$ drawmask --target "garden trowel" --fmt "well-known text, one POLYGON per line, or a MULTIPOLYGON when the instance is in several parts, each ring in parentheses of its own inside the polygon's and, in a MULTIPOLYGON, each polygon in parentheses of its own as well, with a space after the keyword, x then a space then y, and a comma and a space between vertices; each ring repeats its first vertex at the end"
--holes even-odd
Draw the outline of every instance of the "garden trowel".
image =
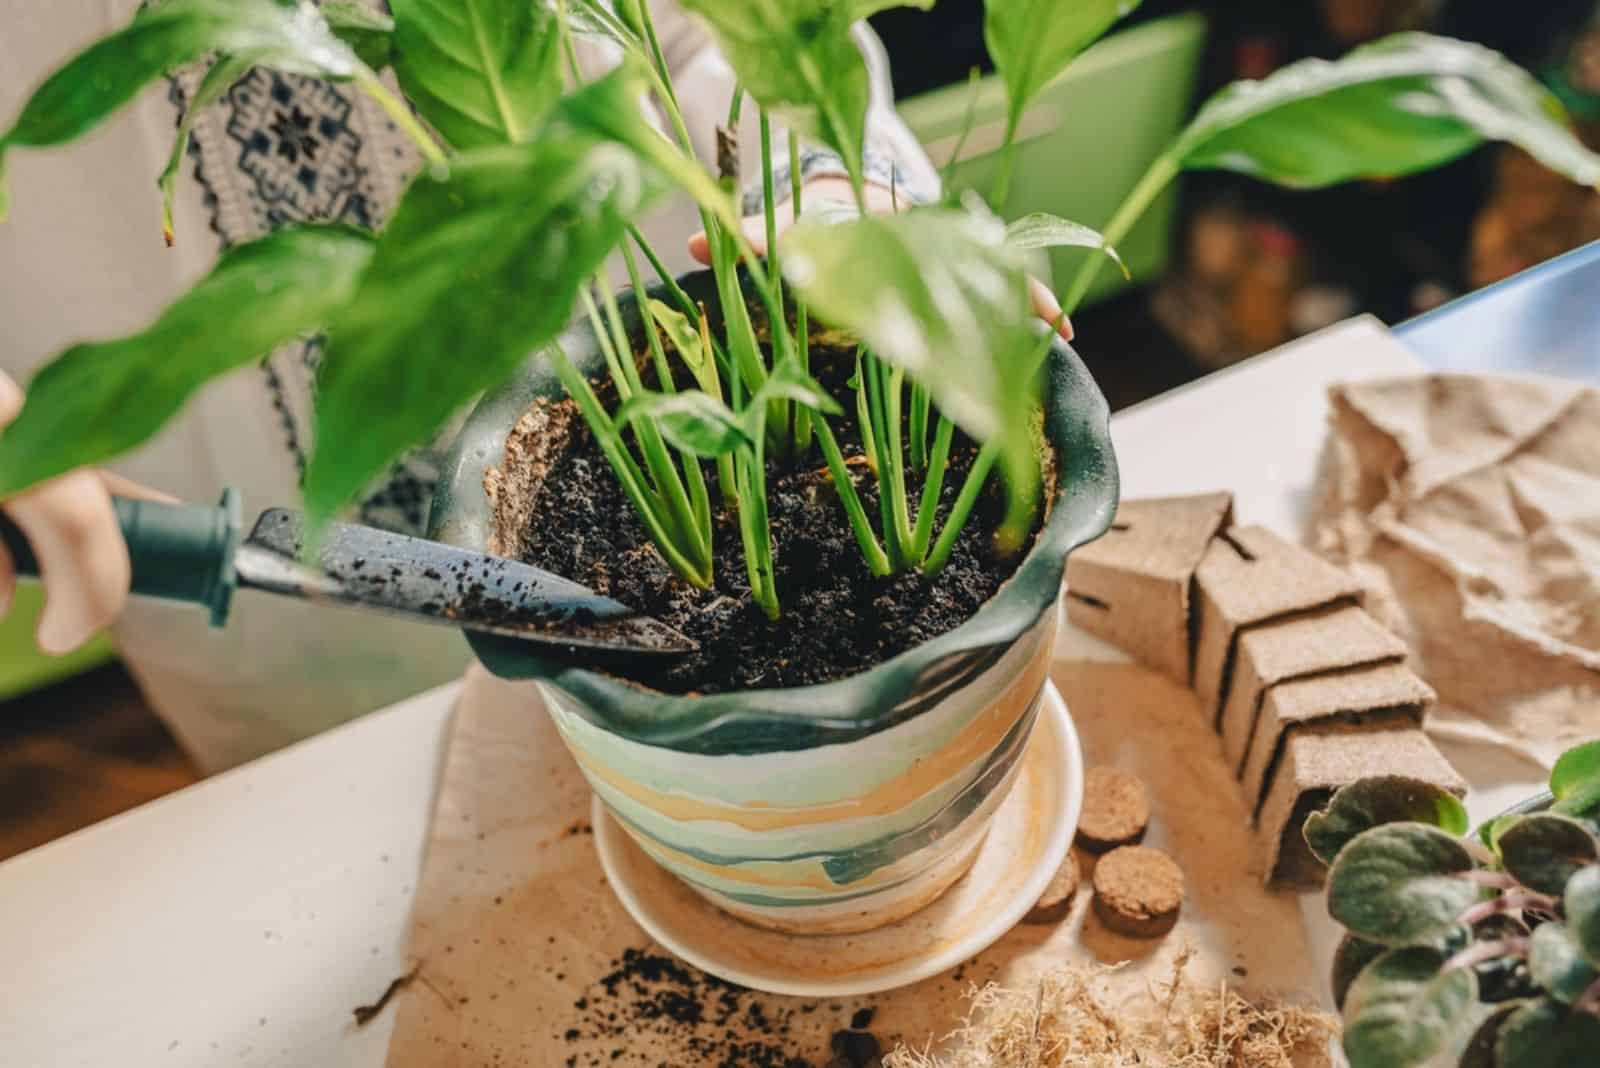
MULTIPOLYGON (((239 496, 230 489, 216 508, 114 497, 115 510, 131 556, 133 594, 197 604, 209 609, 213 626, 225 624, 236 587, 356 606, 534 643, 567 660, 607 654, 683 654, 698 646, 670 627, 567 579, 520 562, 362 526, 330 523, 323 532, 314 563, 304 558, 302 517, 287 509, 269 509, 260 516, 248 536, 242 537, 239 496)), ((9 550, 19 575, 38 575, 38 563, 21 531, 0 514, 0 542, 9 550)))

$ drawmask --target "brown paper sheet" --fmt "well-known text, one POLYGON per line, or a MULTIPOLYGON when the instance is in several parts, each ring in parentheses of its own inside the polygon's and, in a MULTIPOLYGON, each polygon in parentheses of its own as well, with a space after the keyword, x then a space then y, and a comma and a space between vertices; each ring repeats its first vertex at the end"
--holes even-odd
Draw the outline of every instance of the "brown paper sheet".
POLYGON ((1367 606, 1408 641, 1421 674, 1439 691, 1441 704, 1428 725, 1438 734, 1497 743, 1547 766, 1568 746, 1600 733, 1600 390, 1555 380, 1440 375, 1347 384, 1331 389, 1332 419, 1320 507, 1309 532, 1315 548, 1351 569, 1371 592, 1367 606))
POLYGON ((1088 894, 1081 892, 1067 921, 1055 927, 1021 925, 973 962, 940 977, 876 997, 814 1001, 730 990, 676 969, 631 921, 606 885, 588 828, 589 792, 547 719, 535 691, 471 671, 455 714, 413 916, 410 945, 417 977, 395 1000, 397 1018, 387 1063, 393 1068, 499 1065, 615 1066, 786 1065, 787 1056, 818 1067, 827 1063, 830 1037, 864 1007, 876 1009, 870 1028, 890 1048, 898 1037, 920 1046, 956 1025, 968 985, 990 979, 1018 984, 1059 962, 1134 960, 1116 979, 1131 991, 1167 974, 1173 957, 1186 943, 1201 951, 1189 968, 1191 978, 1320 1004, 1323 982, 1306 967, 1309 954, 1298 898, 1262 890, 1245 803, 1193 694, 1147 669, 1118 663, 1058 663, 1053 675, 1073 714, 1089 764, 1116 764, 1142 777, 1152 790, 1154 819, 1147 843, 1170 852, 1185 871, 1188 895, 1179 929, 1160 941, 1138 941, 1107 932, 1088 914, 1088 894), (629 974, 605 983, 630 951, 637 954, 629 974))

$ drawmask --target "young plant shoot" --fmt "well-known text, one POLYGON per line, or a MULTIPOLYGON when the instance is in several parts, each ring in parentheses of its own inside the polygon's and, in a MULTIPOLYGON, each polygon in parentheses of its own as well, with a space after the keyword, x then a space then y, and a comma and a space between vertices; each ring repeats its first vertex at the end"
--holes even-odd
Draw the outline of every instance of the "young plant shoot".
MULTIPOLYGON (((1297 188, 1410 173, 1448 161, 1487 139, 1509 140, 1575 181, 1600 185, 1600 160, 1572 137, 1553 98, 1505 58, 1474 45, 1412 33, 1365 46, 1338 62, 1312 61, 1219 93, 1160 158, 1100 234, 1044 213, 1006 224, 977 197, 913 206, 893 184, 890 215, 867 214, 868 71, 850 28, 885 2, 683 0, 708 27, 738 79, 714 171, 699 163, 648 4, 635 0, 472 0, 473 20, 446 0, 390 0, 391 19, 348 3, 270 0, 164 0, 60 66, 0 131, 0 219, 6 210, 4 155, 66 143, 88 132, 169 70, 215 55, 179 127, 151 214, 172 242, 171 198, 195 113, 253 67, 354 83, 377 100, 428 161, 375 235, 323 224, 292 225, 225 253, 212 272, 141 333, 70 347, 32 381, 25 408, 0 441, 0 496, 9 496, 76 467, 108 460, 148 440, 205 383, 307 333, 326 333, 304 497, 313 524, 326 522, 466 405, 510 378, 532 353, 550 362, 660 556, 684 583, 706 590, 718 580, 718 529, 735 523, 751 600, 771 619, 783 610, 767 497, 772 474, 825 467, 842 517, 871 575, 935 574, 951 560, 997 471, 1006 497, 999 548, 1022 546, 1039 516, 1039 384, 1058 324, 1037 321, 1029 298, 1028 251, 1067 244, 1092 250, 1062 304, 1071 313, 1114 245, 1182 170, 1225 167, 1297 188), (637 224, 673 185, 697 202, 710 253, 716 306, 692 301, 637 224), (813 211, 783 234, 781 220, 802 210, 801 145, 831 149, 849 180, 855 212, 813 211), (605 371, 592 382, 557 341, 576 316, 592 329, 605 371), (618 69, 587 82, 577 71, 574 36, 601 36, 623 56, 618 69), (738 174, 737 122, 746 106, 757 109, 759 184, 738 174), (766 256, 747 239, 734 198, 744 184, 761 191, 766 256), (619 252, 633 295, 634 315, 605 270, 619 252), (408 100, 395 98, 377 73, 387 65, 408 100), (639 106, 648 95, 666 121, 659 131, 639 106), (776 181, 780 143, 790 160, 788 188, 776 181), (945 507, 957 458, 966 478, 945 507), (660 286, 651 297, 640 258, 660 286), (863 500, 875 479, 877 514, 863 500)), ((986 0, 985 38, 1008 96, 994 208, 1006 207, 1020 121, 1037 94, 1137 0, 986 0)))

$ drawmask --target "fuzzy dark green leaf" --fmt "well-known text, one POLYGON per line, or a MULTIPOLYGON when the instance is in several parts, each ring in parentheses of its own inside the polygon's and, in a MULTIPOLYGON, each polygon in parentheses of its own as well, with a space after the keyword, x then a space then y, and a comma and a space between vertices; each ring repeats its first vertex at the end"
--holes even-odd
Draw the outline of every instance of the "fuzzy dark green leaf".
POLYGON ((1084 50, 1120 19, 1139 7, 1139 0, 1026 0, 985 0, 984 37, 989 54, 1004 81, 1008 105, 1008 128, 1014 132, 1028 104, 1084 50))
POLYGON ((1571 815, 1593 818, 1600 809, 1600 739, 1574 747, 1561 755, 1551 773, 1550 780, 1551 790, 1557 799, 1555 810, 1571 815))
POLYGON ((1356 178, 1402 176, 1446 163, 1489 139, 1513 142, 1554 170, 1586 185, 1600 185, 1600 158, 1575 139, 1557 101, 1533 77, 1496 52, 1478 45, 1424 34, 1399 34, 1356 49, 1338 61, 1306 60, 1287 66, 1261 81, 1235 83, 1207 102, 1176 144, 1171 156, 1183 167, 1233 170, 1296 187, 1320 187, 1356 178))
POLYGON ((1369 964, 1350 988, 1344 1004, 1344 1050, 1356 1068, 1415 1068, 1452 1043, 1472 1023, 1468 1011, 1476 997, 1476 979, 1468 967, 1441 971, 1447 957, 1432 947, 1414 946, 1389 950, 1369 964))
POLYGON ((1369 964, 1387 951, 1388 947, 1361 939, 1347 933, 1342 938, 1335 952, 1331 967, 1330 984, 1335 1007, 1343 1008, 1348 991, 1360 974, 1369 964))
POLYGON ((701 457, 714 458, 753 444, 737 416, 718 399, 698 389, 667 394, 644 390, 635 394, 616 411, 614 418, 619 429, 636 420, 647 419, 654 421, 665 438, 673 445, 701 457))
POLYGON ((1014 498, 1030 506, 1036 498, 1038 470, 1031 429, 1036 398, 1027 369, 1038 344, 1039 326, 1032 315, 1022 254, 1006 244, 1004 227, 995 218, 949 209, 929 209, 892 216, 874 216, 830 224, 803 219, 784 238, 782 264, 786 276, 806 300, 814 316, 861 339, 876 356, 901 367, 930 391, 940 410, 978 440, 998 442, 1014 498))
MULTIPOLYGON (((354 300, 329 327, 329 343, 319 381, 315 447, 305 483, 306 503, 314 518, 325 519, 359 492, 405 449, 429 438, 462 404, 501 380, 568 321, 580 286, 597 269, 634 219, 664 190, 660 176, 625 149, 554 123, 530 144, 477 151, 454 160, 446 173, 426 172, 415 181, 382 237, 354 300)), ((577 93, 588 107, 634 107, 631 84, 613 74, 577 93)))
POLYGON ((1548 999, 1542 999, 1519 1008, 1502 1026, 1496 1044, 1496 1054, 1499 1065, 1509 1068, 1574 1068, 1595 1063, 1600 1056, 1600 1019, 1589 1013, 1578 1012, 1548 999))
POLYGON ((1478 888, 1458 875, 1474 868, 1472 857, 1460 840, 1434 827, 1411 823, 1395 823, 1377 827, 1359 834, 1341 850, 1329 875, 1327 892, 1329 913, 1358 937, 1392 946, 1416 945, 1437 937, 1455 923, 1457 916, 1477 898, 1478 888))
POLYGON ((1507 871, 1525 886, 1542 893, 1558 896, 1562 894, 1570 877, 1578 870, 1600 859, 1600 846, 1588 828, 1578 821, 1554 814, 1542 813, 1524 816, 1500 834, 1497 841, 1501 860, 1507 871))
POLYGON ((348 45, 367 67, 377 71, 392 63, 394 20, 354 0, 325 0, 320 9, 333 34, 348 45))
POLYGON ((1553 920, 1535 927, 1530 940, 1528 961, 1531 974, 1535 982, 1560 1002, 1571 1004, 1599 977, 1583 955, 1580 948, 1565 925, 1553 920))
POLYGON ((1331 866, 1344 845, 1361 833, 1373 827, 1396 822, 1416 822, 1438 827, 1454 835, 1464 834, 1469 824, 1466 809, 1453 794, 1431 783, 1400 776, 1380 776, 1359 780, 1337 791, 1326 808, 1309 816, 1302 831, 1311 850, 1323 863, 1331 866))
MULTIPOLYGON (((743 88, 767 110, 779 115, 797 129, 836 150, 852 174, 861 174, 865 119, 869 103, 869 80, 865 61, 851 34, 851 26, 863 8, 862 2, 842 3, 831 0, 683 0, 683 6, 701 16, 709 25, 743 88)), ((931 0, 915 5, 931 7, 931 0)))
POLYGON ((395 21, 394 66, 404 90, 426 120, 458 149, 522 142, 533 136, 561 93, 560 39, 556 20, 548 8, 531 0, 390 0, 395 21))
POLYGON ((1600 865, 1591 865, 1574 874, 1567 882, 1563 896, 1563 903, 1568 926, 1590 964, 1600 967, 1600 865))
POLYGON ((0 435, 0 497, 10 495, 69 470, 113 458, 150 438, 202 384, 225 372, 263 358, 282 343, 321 327, 354 292, 357 279, 372 253, 370 237, 341 228, 310 226, 287 229, 226 251, 211 272, 186 294, 176 300, 148 330, 122 339, 75 345, 45 367, 31 382, 23 414, 0 435))
POLYGON ((312 3, 283 6, 273 0, 172 0, 140 12, 126 27, 95 42, 50 75, 30 97, 10 128, 0 138, 0 220, 6 212, 2 154, 10 147, 60 145, 83 135, 132 99, 146 85, 171 70, 214 50, 292 73, 331 78, 351 77, 361 69, 356 55, 332 34, 312 3))

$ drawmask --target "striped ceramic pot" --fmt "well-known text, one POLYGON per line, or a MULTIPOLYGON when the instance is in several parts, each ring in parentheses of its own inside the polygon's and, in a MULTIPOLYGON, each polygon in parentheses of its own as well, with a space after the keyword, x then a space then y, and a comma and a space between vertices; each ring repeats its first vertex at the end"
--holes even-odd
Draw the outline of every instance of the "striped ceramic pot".
MULTIPOLYGON (((516 642, 468 635, 478 658, 501 678, 537 680, 561 735, 601 800, 644 851, 714 903, 752 923, 799 934, 864 931, 902 918, 933 900, 964 873, 1017 772, 1047 681, 1062 576, 1068 551, 1105 531, 1116 508, 1117 480, 1104 399, 1071 348, 1058 342, 1048 363, 1044 428, 1050 489, 1047 522, 1012 578, 963 626, 854 676, 819 686, 698 696, 662 695, 600 672, 569 667, 532 655, 516 642)), ((448 463, 433 513, 435 538, 514 556, 544 460, 560 450, 570 419, 546 360, 534 359, 516 380, 484 399, 466 423, 448 463)), ((573 328, 560 344, 589 373, 603 374, 602 357, 588 329, 573 328)), ((709 272, 679 279, 691 296, 715 306, 709 272)), ((638 329, 636 309, 624 301, 629 328, 638 329)))

